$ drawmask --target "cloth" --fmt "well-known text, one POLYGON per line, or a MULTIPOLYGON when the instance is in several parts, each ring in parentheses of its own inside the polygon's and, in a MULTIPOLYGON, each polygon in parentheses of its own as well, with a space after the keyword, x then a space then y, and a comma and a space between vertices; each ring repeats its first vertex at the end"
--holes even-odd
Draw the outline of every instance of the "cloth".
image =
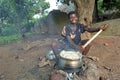
POLYGON ((58 51, 59 52, 63 50, 76 50, 76 48, 72 45, 70 43, 67 39, 67 36, 71 36, 73 38, 71 38, 73 42, 77 45, 82 45, 83 44, 81 40, 81 34, 85 32, 84 25, 79 23, 77 24, 73 27, 76 27, 74 31, 71 29, 71 26, 74 26, 72 24, 69 24, 64 27, 62 31, 62 34, 61 34, 63 38, 59 40, 56 41, 57 45, 58 46, 54 46, 57 47, 58 51))
POLYGON ((72 40, 76 45, 81 44, 81 33, 84 33, 85 32, 84 25, 79 23, 77 24, 76 25, 76 30, 74 31, 73 32, 70 26, 72 26, 72 24, 70 24, 63 28, 62 37, 63 35, 63 40, 64 42, 69 44, 68 39, 67 41, 67 36, 71 36, 72 38, 72 40))
POLYGON ((62 39, 60 39, 56 41, 54 41, 54 45, 51 47, 53 48, 53 52, 54 52, 56 57, 59 57, 59 53, 63 50, 64 50, 68 51, 67 50, 71 51, 69 50, 78 51, 73 45, 71 45, 67 39, 67 36, 71 36, 72 37, 72 41, 77 45, 82 45, 83 44, 81 40, 81 34, 85 32, 84 25, 79 23, 77 24, 75 24, 77 25, 73 27, 77 27, 76 28, 73 33, 73 30, 71 28, 72 24, 69 24, 64 27, 62 31, 62 37, 63 35, 62 39))

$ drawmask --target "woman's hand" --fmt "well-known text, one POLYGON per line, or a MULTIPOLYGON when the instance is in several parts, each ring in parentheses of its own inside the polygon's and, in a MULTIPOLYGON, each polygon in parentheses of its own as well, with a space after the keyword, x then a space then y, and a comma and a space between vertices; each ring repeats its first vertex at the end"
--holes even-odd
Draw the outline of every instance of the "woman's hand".
POLYGON ((108 28, 108 24, 105 24, 101 26, 100 29, 104 30, 103 31, 107 29, 108 28))
POLYGON ((66 29, 65 31, 66 27, 64 26, 62 30, 61 35, 66 36, 66 29))
POLYGON ((84 50, 85 49, 81 46, 76 46, 76 49, 82 53, 84 50))
POLYGON ((80 49, 82 53, 84 52, 85 48, 82 47, 84 46, 80 46, 80 49))

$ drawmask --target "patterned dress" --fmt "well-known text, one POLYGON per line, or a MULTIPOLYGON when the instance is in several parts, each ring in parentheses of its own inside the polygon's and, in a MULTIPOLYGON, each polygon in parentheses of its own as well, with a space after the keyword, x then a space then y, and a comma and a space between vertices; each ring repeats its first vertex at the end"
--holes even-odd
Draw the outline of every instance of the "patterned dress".
POLYGON ((85 32, 84 25, 79 23, 77 24, 76 25, 76 30, 74 31, 73 32, 70 26, 72 26, 72 24, 70 24, 64 27, 62 31, 63 40, 66 44, 70 45, 69 41, 67 40, 67 36, 70 36, 72 40, 76 45, 80 45, 81 43, 81 33, 84 33, 85 32))

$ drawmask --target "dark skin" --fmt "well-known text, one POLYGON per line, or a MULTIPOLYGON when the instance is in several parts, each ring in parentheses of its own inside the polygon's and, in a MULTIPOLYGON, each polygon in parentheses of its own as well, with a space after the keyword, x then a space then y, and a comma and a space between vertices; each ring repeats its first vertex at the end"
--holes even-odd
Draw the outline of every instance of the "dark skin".
MULTIPOLYGON (((75 46, 74 47, 85 55, 86 55, 90 47, 90 45, 88 45, 88 46, 84 48, 81 46, 76 45, 72 40, 70 36, 67 36, 67 38, 71 45, 75 46)), ((108 24, 105 24, 103 25, 98 28, 88 28, 88 26, 85 26, 85 31, 90 32, 90 33, 97 32, 101 29, 104 31, 108 28, 108 24)), ((70 21, 73 26, 71 28, 73 31, 77 29, 76 28, 74 25, 76 25, 78 23, 78 19, 76 14, 74 13, 69 15, 70 21)), ((62 34, 63 34, 63 33, 62 32, 62 34)))

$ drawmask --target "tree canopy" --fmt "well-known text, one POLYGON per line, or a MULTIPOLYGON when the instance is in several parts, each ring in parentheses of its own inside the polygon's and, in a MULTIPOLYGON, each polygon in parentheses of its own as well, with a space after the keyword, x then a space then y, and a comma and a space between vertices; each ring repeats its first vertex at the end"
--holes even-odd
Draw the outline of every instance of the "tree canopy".
POLYGON ((47 1, 46 3, 45 0, 0 0, 0 31, 2 30, 1 28, 4 28, 6 26, 17 26, 19 28, 23 27, 23 26, 32 22, 34 22, 33 16, 38 13, 44 14, 44 10, 50 7, 50 5, 47 1))

